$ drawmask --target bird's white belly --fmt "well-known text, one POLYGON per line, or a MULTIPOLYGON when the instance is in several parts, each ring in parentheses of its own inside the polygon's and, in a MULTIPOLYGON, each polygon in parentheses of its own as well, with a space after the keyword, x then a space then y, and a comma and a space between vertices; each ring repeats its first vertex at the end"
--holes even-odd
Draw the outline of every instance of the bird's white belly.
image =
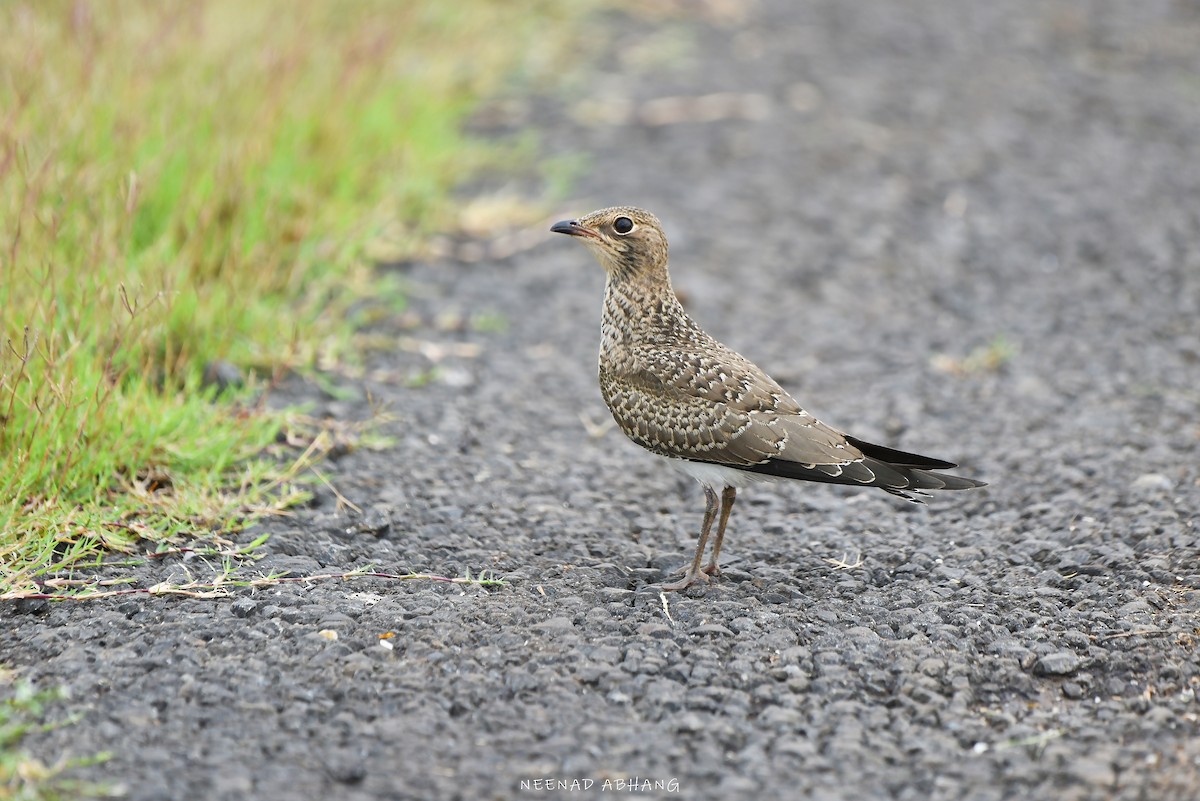
POLYGON ((741 488, 757 483, 779 481, 777 477, 765 474, 746 471, 714 463, 700 462, 676 458, 660 457, 674 469, 692 477, 702 484, 718 490, 725 486, 741 488))

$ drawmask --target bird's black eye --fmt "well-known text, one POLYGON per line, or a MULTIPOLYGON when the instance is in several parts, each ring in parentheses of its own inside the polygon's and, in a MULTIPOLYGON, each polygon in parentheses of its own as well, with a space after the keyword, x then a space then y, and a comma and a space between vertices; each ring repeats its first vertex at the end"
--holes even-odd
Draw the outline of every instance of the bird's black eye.
POLYGON ((634 227, 634 222, 628 217, 622 216, 616 218, 613 223, 613 229, 619 234, 628 234, 634 227))

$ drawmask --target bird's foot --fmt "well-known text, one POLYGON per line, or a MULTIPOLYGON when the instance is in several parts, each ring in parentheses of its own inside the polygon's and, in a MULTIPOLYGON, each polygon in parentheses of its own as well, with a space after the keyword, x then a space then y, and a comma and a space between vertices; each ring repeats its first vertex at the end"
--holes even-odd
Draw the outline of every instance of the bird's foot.
POLYGON ((703 568, 703 573, 713 577, 718 577, 722 575, 722 571, 718 564, 714 562, 710 562, 707 566, 703 568))
POLYGON ((680 591, 685 589, 698 581, 706 583, 709 581, 709 575, 703 570, 697 570, 689 569, 679 581, 663 584, 661 588, 664 591, 680 591))

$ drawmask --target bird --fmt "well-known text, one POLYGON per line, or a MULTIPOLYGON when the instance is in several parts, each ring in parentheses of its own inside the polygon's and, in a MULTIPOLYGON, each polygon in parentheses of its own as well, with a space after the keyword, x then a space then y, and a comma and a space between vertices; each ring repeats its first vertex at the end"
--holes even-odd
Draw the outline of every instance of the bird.
POLYGON ((668 243, 661 224, 653 213, 630 205, 600 209, 578 218, 554 223, 549 231, 574 237, 590 249, 607 273, 602 311, 598 377, 601 394, 618 427, 628 438, 699 482, 705 495, 705 512, 694 557, 680 580, 662 585, 664 591, 678 591, 721 574, 719 562, 725 531, 739 489, 760 481, 798 480, 876 488, 916 503, 929 490, 963 490, 986 485, 983 481, 937 472, 957 467, 955 463, 890 448, 858 439, 816 419, 763 370, 704 331, 684 309, 673 288, 668 269, 668 243), (709 564, 701 567, 714 522, 716 527, 709 564))

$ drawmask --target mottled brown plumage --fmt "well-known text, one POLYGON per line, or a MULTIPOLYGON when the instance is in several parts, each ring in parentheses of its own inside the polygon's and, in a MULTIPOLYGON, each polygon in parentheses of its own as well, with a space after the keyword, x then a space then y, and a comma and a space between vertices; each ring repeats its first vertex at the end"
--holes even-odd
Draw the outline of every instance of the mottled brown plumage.
POLYGON ((599 376, 601 393, 620 429, 635 442, 700 480, 706 495, 706 512, 695 557, 681 581, 663 587, 673 591, 720 573, 718 559, 726 525, 738 488, 756 480, 783 478, 875 487, 909 500, 928 489, 966 489, 984 485, 979 481, 931 471, 952 468, 954 464, 857 440, 815 419, 760 368, 703 332, 683 309, 672 288, 668 271, 668 244, 656 216, 633 206, 601 209, 577 220, 557 222, 550 230, 578 237, 596 255, 607 274, 601 329, 599 376), (717 487, 722 489, 718 526, 710 564, 701 568, 706 543, 717 513, 717 487))

